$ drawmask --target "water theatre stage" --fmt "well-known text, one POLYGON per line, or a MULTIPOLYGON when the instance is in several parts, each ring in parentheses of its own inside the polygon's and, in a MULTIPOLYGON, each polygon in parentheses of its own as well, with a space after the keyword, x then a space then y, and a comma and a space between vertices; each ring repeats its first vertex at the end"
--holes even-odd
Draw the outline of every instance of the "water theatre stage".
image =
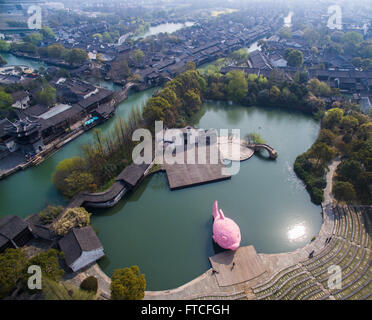
POLYGON ((254 247, 252 245, 239 248, 235 251, 225 251, 209 258, 212 268, 216 271, 215 275, 219 286, 228 286, 248 281, 256 278, 266 272, 265 268, 254 247))
POLYGON ((196 147, 194 151, 196 156, 195 164, 187 164, 187 155, 188 149, 183 152, 184 160, 185 158, 184 164, 163 164, 163 168, 165 169, 168 179, 169 185, 171 190, 179 189, 192 186, 223 180, 230 179, 232 175, 222 175, 221 170, 226 167, 219 159, 218 164, 210 164, 210 158, 209 147, 206 147, 206 157, 207 159, 206 164, 197 164, 197 157, 198 151, 200 147, 196 147))

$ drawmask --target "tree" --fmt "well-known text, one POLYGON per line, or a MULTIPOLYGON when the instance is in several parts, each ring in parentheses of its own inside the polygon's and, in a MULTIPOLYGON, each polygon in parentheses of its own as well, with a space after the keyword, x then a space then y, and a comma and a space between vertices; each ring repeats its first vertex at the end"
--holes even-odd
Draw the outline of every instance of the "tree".
POLYGON ((333 129, 335 125, 340 124, 342 120, 344 112, 342 109, 338 108, 333 108, 329 110, 328 110, 325 115, 322 123, 324 127, 329 129, 333 129))
POLYGON ((350 182, 336 181, 333 185, 333 193, 335 197, 337 200, 346 201, 351 201, 355 199, 356 199, 356 193, 354 187, 350 182))
POLYGON ((289 66, 294 67, 300 67, 302 66, 304 61, 303 54, 300 50, 291 49, 287 49, 285 53, 285 57, 287 61, 289 66))
POLYGON ((111 281, 111 299, 116 300, 140 300, 144 298, 144 294, 146 286, 146 282, 144 274, 140 274, 139 266, 132 266, 132 267, 120 269, 115 270, 112 276, 111 281))
POLYGON ((356 129, 358 127, 359 123, 358 119, 350 115, 346 115, 348 116, 343 116, 341 122, 341 126, 345 131, 352 130, 356 129))
POLYGON ((0 52, 9 52, 11 48, 11 45, 7 42, 4 40, 0 40, 0 52))
POLYGON ((0 67, 7 64, 7 62, 0 54, 0 67))
POLYGON ((327 129, 321 129, 319 133, 317 141, 327 143, 325 144, 331 145, 334 143, 336 136, 331 130, 327 129))
POLYGON ((49 279, 47 277, 43 279, 43 284, 42 290, 45 300, 94 300, 94 293, 83 290, 80 289, 62 282, 63 283, 49 279))
POLYGON ((36 100, 37 102, 46 106, 51 106, 55 104, 56 102, 56 89, 47 83, 44 83, 43 88, 38 92, 36 96, 36 100))
POLYGON ((64 192, 68 197, 72 197, 84 191, 89 191, 93 192, 96 191, 96 187, 94 183, 94 178, 92 174, 87 172, 83 172, 73 171, 69 176, 65 178, 65 182, 66 184, 69 188, 68 192, 64 192))
POLYGON ((56 218, 63 212, 64 208, 61 206, 53 206, 49 205, 39 213, 39 215, 40 219, 43 224, 49 224, 53 222, 55 218, 56 218))
POLYGON ((228 97, 235 102, 241 102, 248 92, 248 83, 243 72, 239 70, 234 70, 229 72, 228 72, 226 76, 228 81, 226 90, 227 92, 228 97))
POLYGON ((70 229, 77 227, 77 228, 81 228, 90 225, 90 214, 82 207, 73 208, 67 209, 63 216, 52 225, 52 229, 60 236, 64 236, 68 233, 70 229))
POLYGON ((29 35, 24 39, 28 42, 32 43, 32 44, 37 46, 40 45, 40 44, 43 40, 43 35, 40 33, 33 33, 29 35))
POLYGON ((155 121, 164 121, 164 112, 165 110, 170 108, 170 106, 169 102, 160 96, 156 96, 149 99, 145 107, 143 112, 143 116, 147 125, 151 128, 154 126, 155 121))
POLYGON ((331 160, 335 157, 336 153, 335 149, 322 142, 318 142, 314 144, 313 145, 309 151, 310 157, 315 158, 317 162, 316 165, 318 168, 321 164, 323 166, 325 165, 331 160))
POLYGON ((248 144, 264 144, 266 143, 264 139, 257 133, 255 132, 251 132, 253 133, 250 133, 245 136, 245 140, 246 140, 248 144))
POLYGON ((102 34, 98 33, 96 33, 92 35, 92 38, 97 39, 102 39, 103 38, 102 34))
POLYGON ((49 57, 58 59, 63 57, 66 53, 66 51, 65 47, 60 44, 54 44, 47 47, 48 57, 49 55, 49 57))
POLYGON ((279 99, 281 95, 281 93, 280 89, 276 86, 274 85, 269 91, 269 95, 270 103, 273 105, 277 103, 278 103, 279 99))
POLYGON ((348 32, 344 34, 342 38, 342 42, 346 51, 353 53, 355 53, 359 44, 363 41, 363 37, 360 33, 354 32, 348 32))
POLYGON ((94 191, 93 180, 92 175, 86 171, 86 163, 84 159, 80 157, 73 157, 73 158, 62 160, 57 166, 56 171, 53 175, 53 182, 57 189, 64 195, 68 197, 72 197, 80 192, 85 190, 89 190, 94 191))
POLYGON ((237 64, 239 65, 244 63, 247 62, 248 58, 249 58, 249 54, 247 50, 245 49, 240 49, 235 51, 230 54, 230 58, 237 64))
POLYGON ((107 43, 112 43, 113 41, 111 36, 110 33, 106 32, 104 32, 103 35, 103 41, 107 43))
POLYGON ((6 249, 4 253, 0 254, 0 298, 3 298, 10 294, 15 288, 17 282, 21 277, 27 262, 27 258, 24 252, 20 249, 11 249, 6 249))
MULTIPOLYGON (((56 281, 60 280, 64 273, 64 270, 60 268, 59 257, 62 253, 54 249, 49 249, 48 251, 40 253, 33 257, 27 262, 25 270, 27 270, 29 266, 36 265, 40 267, 42 272, 42 279, 47 278, 56 281)), ((23 279, 23 283, 26 284, 29 276, 28 272, 24 272, 23 279)))
POLYGON ((96 293, 98 288, 98 283, 97 278, 93 276, 89 276, 82 281, 80 285, 80 289, 91 292, 96 293))
POLYGON ((131 51, 131 57, 134 61, 137 64, 141 63, 143 60, 145 56, 142 50, 138 49, 131 51))
POLYGON ((186 113, 189 115, 187 116, 191 116, 195 113, 200 110, 201 102, 200 95, 195 91, 197 90, 189 90, 185 92, 184 98, 186 109, 186 113))
POLYGON ((354 183, 355 183, 364 172, 364 170, 362 166, 358 161, 354 160, 345 160, 347 161, 342 161, 342 163, 338 166, 337 171, 337 179, 343 181, 348 181, 354 183))
POLYGON ((41 32, 44 38, 52 40, 53 39, 55 39, 55 35, 51 28, 47 26, 44 26, 41 30, 41 32))
POLYGON ((6 111, 10 109, 11 105, 13 104, 13 100, 11 95, 5 92, 3 88, 1 86, 0 88, 0 112, 2 111, 6 111))
POLYGON ((67 62, 68 62, 72 65, 80 65, 87 61, 88 59, 88 55, 86 51, 82 49, 77 48, 71 49, 67 55, 67 62))
POLYGON ((313 78, 315 79, 311 79, 308 83, 307 86, 310 92, 312 92, 315 96, 322 97, 327 97, 331 95, 332 93, 332 91, 330 87, 324 82, 319 81, 317 78, 313 78))

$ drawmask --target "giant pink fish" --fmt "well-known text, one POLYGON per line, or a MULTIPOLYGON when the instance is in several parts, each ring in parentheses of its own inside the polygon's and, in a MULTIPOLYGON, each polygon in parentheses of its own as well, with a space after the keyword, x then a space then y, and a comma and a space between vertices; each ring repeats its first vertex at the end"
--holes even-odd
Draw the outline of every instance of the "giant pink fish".
POLYGON ((241 239, 241 235, 239 226, 231 219, 224 216, 223 211, 218 209, 218 202, 216 201, 214 202, 213 211, 214 222, 213 225, 213 240, 221 247, 225 249, 236 250, 240 245, 241 239))

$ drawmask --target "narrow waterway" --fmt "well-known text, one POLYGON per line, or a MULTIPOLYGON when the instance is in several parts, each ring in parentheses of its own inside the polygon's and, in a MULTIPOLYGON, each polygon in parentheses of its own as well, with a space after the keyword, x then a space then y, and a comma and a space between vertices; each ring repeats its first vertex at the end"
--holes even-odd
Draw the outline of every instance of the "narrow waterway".
POLYGON ((151 26, 148 31, 145 32, 137 36, 133 37, 133 39, 145 38, 149 36, 154 35, 161 33, 172 33, 178 30, 183 28, 192 26, 195 22, 186 22, 184 23, 166 23, 160 24, 156 26, 151 26))
POLYGON ((47 66, 47 64, 46 63, 31 59, 27 58, 23 58, 12 55, 14 54, 6 53, 2 53, 3 58, 7 61, 7 64, 5 65, 22 65, 27 66, 35 70, 38 70, 41 66, 46 68, 47 66))
MULTIPOLYGON (((58 163, 64 159, 83 154, 80 146, 92 142, 92 131, 88 131, 63 147, 56 153, 36 167, 26 169, 25 171, 19 172, 0 181, 0 217, 9 214, 15 214, 24 217, 39 211, 48 204, 65 204, 66 200, 57 192, 52 183, 52 175, 58 163)), ((127 100, 121 103, 117 108, 115 117, 110 119, 99 127, 104 133, 113 128, 115 118, 120 117, 127 118, 133 108, 138 106, 140 109, 152 95, 155 89, 150 89, 137 93, 131 92, 127 100)))

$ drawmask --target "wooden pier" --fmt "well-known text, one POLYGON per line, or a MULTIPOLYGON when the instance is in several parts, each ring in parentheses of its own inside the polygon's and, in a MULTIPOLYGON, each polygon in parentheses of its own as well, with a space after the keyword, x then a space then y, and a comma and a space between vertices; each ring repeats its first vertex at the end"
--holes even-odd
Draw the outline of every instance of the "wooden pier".
POLYGON ((195 153, 196 157, 195 164, 187 164, 187 154, 188 150, 183 151, 184 163, 182 164, 179 163, 171 164, 164 163, 163 166, 166 172, 168 179, 170 189, 173 190, 214 182, 230 179, 232 175, 223 175, 222 172, 223 168, 227 169, 225 165, 218 158, 218 163, 214 164, 210 161, 210 151, 209 147, 203 147, 206 148, 206 164, 198 164, 198 152, 199 148, 195 146, 195 153))

